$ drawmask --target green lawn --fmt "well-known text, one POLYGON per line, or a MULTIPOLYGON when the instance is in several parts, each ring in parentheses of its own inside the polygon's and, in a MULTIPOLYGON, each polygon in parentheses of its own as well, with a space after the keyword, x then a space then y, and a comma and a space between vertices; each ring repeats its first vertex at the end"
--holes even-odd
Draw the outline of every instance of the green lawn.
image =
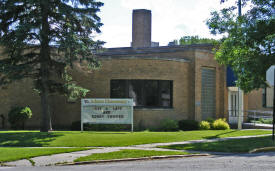
POLYGON ((26 159, 39 156, 50 155, 54 154, 71 152, 76 151, 87 150, 87 148, 26 148, 8 147, 0 147, 0 163, 2 162, 13 161, 22 159, 26 159))
POLYGON ((209 130, 207 131, 190 131, 168 132, 136 132, 132 133, 128 132, 91 132, 69 131, 58 131, 46 133, 41 133, 37 131, 0 131, 0 146, 28 147, 87 147, 110 146, 125 146, 143 144, 165 142, 176 142, 190 140, 207 139, 216 138, 231 137, 247 135, 252 135, 271 134, 271 131, 259 130, 245 130, 241 131, 237 130, 209 130))
POLYGON ((149 157, 153 156, 157 156, 176 155, 184 155, 189 154, 191 153, 176 151, 165 151, 141 150, 123 150, 119 151, 106 153, 97 153, 87 156, 76 159, 75 162, 89 161, 104 160, 116 159, 131 158, 149 157))
MULTIPOLYGON (((269 147, 275 147, 275 146, 272 141, 271 136, 266 136, 264 137, 249 138, 243 139, 239 139, 222 141, 205 143, 197 143, 180 145, 162 146, 161 148, 171 149, 180 150, 188 150, 205 151, 224 152, 248 152, 254 149, 258 148, 269 147)), ((273 149, 274 152, 274 148, 273 149)))

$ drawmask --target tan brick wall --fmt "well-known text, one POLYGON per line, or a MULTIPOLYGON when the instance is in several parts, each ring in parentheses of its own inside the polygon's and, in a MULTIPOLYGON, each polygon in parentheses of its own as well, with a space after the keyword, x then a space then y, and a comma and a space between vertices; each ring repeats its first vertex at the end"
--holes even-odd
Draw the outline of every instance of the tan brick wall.
POLYGON ((195 77, 195 116, 196 120, 200 121, 202 119, 201 112, 201 71, 202 67, 209 67, 215 69, 216 75, 216 114, 215 112, 216 118, 223 117, 224 117, 224 95, 225 79, 225 68, 217 63, 214 59, 213 54, 208 51, 196 51, 195 56, 195 73, 194 71, 195 77))
MULTIPOLYGON (((213 54, 208 50, 198 50, 190 49, 182 51, 155 53, 113 56, 101 59, 102 68, 91 73, 85 72, 76 67, 74 68, 73 77, 80 85, 90 90, 86 98, 110 98, 110 80, 115 79, 142 79, 165 80, 173 80, 173 109, 134 109, 134 121, 136 125, 142 125, 146 127, 155 127, 159 124, 161 120, 167 118, 176 120, 185 119, 194 119, 201 120, 200 106, 195 106, 195 102, 201 100, 201 67, 213 67, 216 71, 216 116, 220 117, 224 115, 224 104, 225 76, 224 67, 220 66, 213 58, 213 54), (174 58, 187 60, 169 60, 174 58)), ((6 89, 0 91, 0 99, 2 99, 0 105, 0 114, 3 113, 6 115, 12 105, 28 105, 32 108, 34 115, 32 119, 27 122, 27 126, 32 127, 38 127, 40 123, 40 97, 32 91, 31 80, 25 80, 11 85, 6 89)), ((65 97, 55 96, 52 99, 52 122, 53 126, 64 127, 69 127, 73 121, 80 120, 80 100, 74 103, 68 103, 65 97)))
POLYGON ((95 72, 91 76, 90 84, 86 84, 87 88, 91 89, 91 94, 87 97, 100 98, 110 98, 110 80, 115 79, 141 79, 164 80, 173 80, 173 109, 136 109, 134 112, 134 118, 135 124, 139 124, 141 122, 146 126, 156 126, 161 120, 165 118, 174 119, 181 119, 188 118, 188 114, 190 113, 189 98, 189 77, 188 73, 189 67, 189 63, 172 61, 158 60, 134 59, 113 59, 111 60, 102 60, 102 69, 95 72))
MULTIPOLYGON (((102 60, 102 68, 92 73, 84 73, 80 71, 76 71, 73 73, 73 77, 80 85, 92 91, 88 93, 87 98, 110 98, 110 79, 143 79, 166 80, 173 80, 173 109, 135 110, 135 123, 137 124, 143 119, 145 126, 154 126, 162 119, 167 117, 171 119, 180 119, 187 118, 190 112, 190 108, 188 99, 189 95, 189 77, 188 73, 189 67, 189 63, 172 61, 137 59, 136 59, 114 59, 110 60, 102 60)), ((1 99, 4 99, 1 104, 1 113, 7 114, 12 105, 29 105, 33 111, 34 115, 32 119, 28 121, 27 126, 35 127, 39 127, 40 105, 40 97, 32 91, 30 80, 24 80, 13 84, 6 89, 0 91, 1 99)), ((58 127, 68 127, 74 121, 80 120, 80 103, 79 99, 76 103, 68 103, 64 97, 55 96, 52 100, 52 112, 53 110, 52 118, 53 126, 58 125, 58 127)))
POLYGON ((28 79, 18 81, 7 86, 1 89, 0 90, 0 114, 4 114, 4 115, 6 119, 6 125, 9 123, 7 122, 8 116, 7 117, 8 112, 12 106, 28 106, 32 109, 33 115, 31 119, 27 121, 26 125, 31 125, 35 127, 39 126, 40 122, 39 120, 40 116, 40 107, 41 103, 40 102, 40 98, 37 93, 34 92, 32 88, 32 81, 28 79))
POLYGON ((263 110, 272 111, 272 107, 263 107, 262 94, 263 90, 261 87, 260 89, 251 91, 248 95, 248 110, 263 110))

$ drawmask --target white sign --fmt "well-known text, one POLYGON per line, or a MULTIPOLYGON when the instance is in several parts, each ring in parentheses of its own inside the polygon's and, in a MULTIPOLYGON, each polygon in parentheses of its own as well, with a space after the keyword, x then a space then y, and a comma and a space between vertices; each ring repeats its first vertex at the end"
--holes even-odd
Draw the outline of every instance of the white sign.
POLYGON ((274 86, 274 75, 275 65, 272 66, 267 70, 266 75, 266 79, 268 83, 272 86, 274 86))
POLYGON ((132 130, 133 128, 133 99, 102 99, 96 98, 98 99, 82 99, 81 102, 81 130, 83 130, 83 123, 102 124, 132 124, 132 130))

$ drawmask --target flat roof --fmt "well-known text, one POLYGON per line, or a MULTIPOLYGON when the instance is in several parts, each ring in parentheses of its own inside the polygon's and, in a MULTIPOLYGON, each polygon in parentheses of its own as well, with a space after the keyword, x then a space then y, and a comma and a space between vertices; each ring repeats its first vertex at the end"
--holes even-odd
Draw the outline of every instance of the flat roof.
POLYGON ((97 53, 97 55, 102 56, 122 55, 129 55, 142 54, 161 53, 165 53, 182 51, 195 50, 200 50, 212 52, 212 48, 215 47, 211 44, 193 44, 191 45, 182 45, 168 46, 150 47, 142 47, 138 48, 128 47, 108 48, 107 48, 102 52, 97 53))

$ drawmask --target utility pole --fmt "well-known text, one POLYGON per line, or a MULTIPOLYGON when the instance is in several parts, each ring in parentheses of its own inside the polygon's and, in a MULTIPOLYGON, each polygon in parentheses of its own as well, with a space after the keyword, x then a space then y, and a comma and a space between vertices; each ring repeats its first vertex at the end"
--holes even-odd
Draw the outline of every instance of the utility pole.
POLYGON ((275 115, 275 66, 274 68, 274 72, 273 75, 274 73, 273 78, 274 76, 273 83, 273 122, 272 137, 273 142, 274 144, 274 139, 275 141, 274 136, 274 131, 275 119, 274 121, 275 115))
MULTIPOLYGON (((243 101, 243 97, 242 95, 243 95, 242 91, 238 86, 238 128, 239 130, 242 129, 242 121, 241 117, 243 116, 243 102, 240 101, 243 101)), ((242 15, 241 12, 241 0, 238 0, 238 16, 240 17, 242 15)))

